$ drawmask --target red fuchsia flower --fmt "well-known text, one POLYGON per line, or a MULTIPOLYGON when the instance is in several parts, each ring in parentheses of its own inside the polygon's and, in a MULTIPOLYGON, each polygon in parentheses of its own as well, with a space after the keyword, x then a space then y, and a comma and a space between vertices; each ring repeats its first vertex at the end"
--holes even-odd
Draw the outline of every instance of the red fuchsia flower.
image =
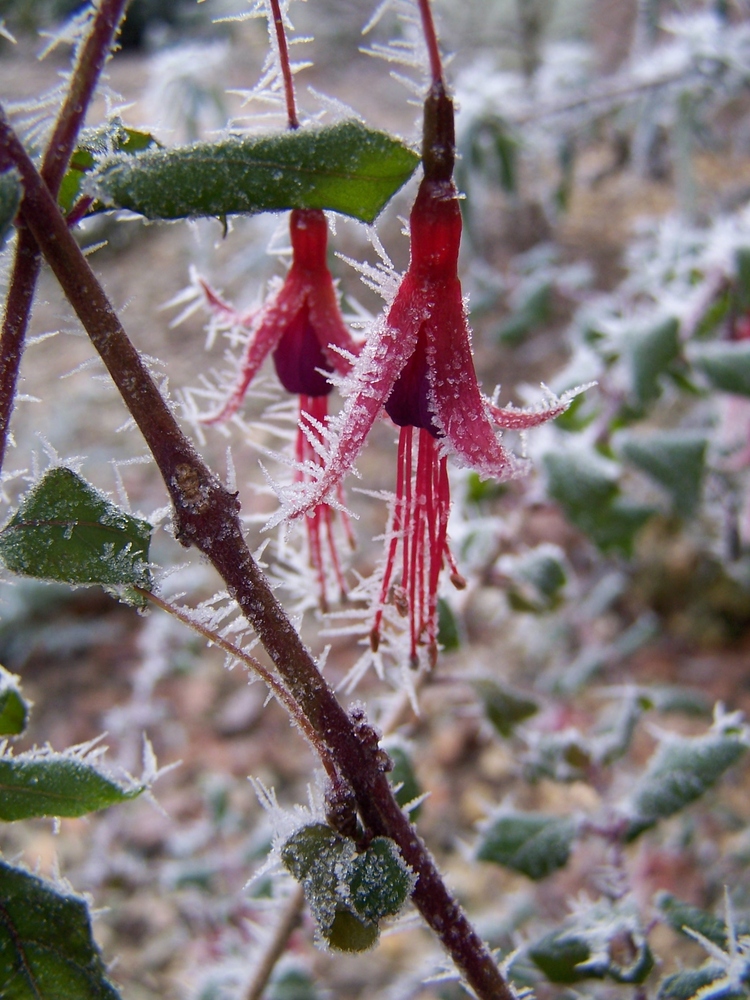
POLYGON ((481 393, 473 363, 470 332, 457 268, 462 226, 457 192, 452 178, 454 153, 453 106, 441 82, 434 82, 426 102, 423 150, 424 175, 410 217, 411 254, 409 266, 386 314, 369 337, 344 388, 347 402, 333 421, 325 465, 309 470, 308 483, 282 497, 282 508, 275 521, 309 512, 322 503, 337 504, 337 492, 343 476, 350 471, 376 418, 384 411, 400 429, 396 488, 379 599, 375 607, 370 638, 373 650, 378 648, 384 604, 391 599, 409 619, 411 664, 419 665, 419 649, 426 649, 430 664, 437 656, 437 594, 440 571, 447 562, 455 585, 464 585, 448 547, 447 528, 450 504, 447 456, 487 477, 507 480, 525 472, 528 464, 505 450, 498 429, 527 430, 562 414, 570 400, 556 400, 541 411, 497 407, 481 393))
MULTIPOLYGON (((297 483, 303 486, 306 478, 303 468, 321 464, 321 435, 328 419, 327 397, 334 387, 329 375, 347 375, 359 346, 353 339, 341 316, 336 291, 326 258, 328 228, 324 213, 320 210, 296 209, 291 212, 290 225, 292 264, 281 287, 258 311, 248 316, 240 316, 202 280, 201 286, 207 305, 212 312, 248 329, 248 338, 235 383, 221 409, 201 419, 205 423, 212 424, 226 421, 239 409, 250 385, 268 355, 272 355, 278 379, 286 391, 299 397, 299 424, 295 450, 297 483)), ((306 519, 310 559, 319 583, 321 606, 326 606, 326 561, 328 557, 341 592, 346 592, 333 534, 332 512, 329 506, 317 506, 306 519)), ((352 541, 346 518, 344 522, 347 537, 352 541)))

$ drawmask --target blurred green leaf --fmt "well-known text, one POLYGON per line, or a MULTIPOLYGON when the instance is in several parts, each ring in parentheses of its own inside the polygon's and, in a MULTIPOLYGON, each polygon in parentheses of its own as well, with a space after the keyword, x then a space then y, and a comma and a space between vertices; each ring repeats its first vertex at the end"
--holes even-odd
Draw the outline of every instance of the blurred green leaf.
POLYGON ((538 704, 534 701, 489 678, 482 678, 474 682, 474 686, 482 702, 485 713, 496 730, 504 737, 509 737, 517 725, 536 714, 539 710, 538 704))
POLYGON ((726 770, 739 760, 746 750, 740 734, 729 731, 721 732, 712 730, 701 736, 688 738, 673 733, 665 737, 652 757, 646 770, 637 780, 634 788, 626 802, 625 811, 629 821, 626 839, 631 842, 644 831, 654 826, 659 820, 673 815, 700 797, 719 780, 726 770))
POLYGON ((695 512, 701 497, 708 440, 705 436, 687 431, 661 431, 645 435, 628 434, 622 436, 618 444, 623 456, 667 491, 676 512, 684 517, 689 517, 695 512))
POLYGON ((735 254, 736 285, 734 291, 736 312, 743 313, 750 310, 750 247, 738 247, 735 254))
POLYGON ((0 666, 0 737, 15 736, 23 732, 27 724, 29 712, 29 706, 21 694, 19 683, 19 678, 0 666))
POLYGON ((741 342, 716 342, 701 344, 691 344, 688 349, 688 356, 693 366, 703 373, 713 387, 724 392, 750 397, 750 342, 741 342))
POLYGON ((517 345, 530 333, 545 325, 550 319, 552 311, 552 298, 553 286, 551 282, 540 282, 536 281, 521 290, 521 294, 514 303, 512 312, 503 322, 497 333, 498 342, 511 346, 517 345))
POLYGON ((300 969, 292 968, 290 969, 282 969, 273 976, 264 994, 266 1000, 320 1000, 320 994, 317 989, 314 981, 308 973, 300 969))
POLYGON ((105 967, 92 935, 89 912, 85 901, 23 870, 0 861, 0 996, 5 1000, 119 1000, 119 994, 106 978, 105 967))
POLYGON ((545 544, 532 549, 515 559, 509 574, 508 600, 513 610, 536 613, 549 612, 558 605, 561 599, 561 592, 567 581, 567 576, 564 563, 564 554, 556 547, 545 544))
MULTIPOLYGON (((728 941, 726 923, 718 917, 693 905, 683 902, 667 892, 661 892, 657 899, 657 905, 664 917, 667 924, 676 931, 684 933, 688 930, 696 931, 723 950, 727 949, 728 941)), ((746 922, 742 925, 738 925, 737 930, 739 934, 746 934, 750 928, 746 922)))
POLYGON ((603 552, 618 552, 627 557, 631 556, 635 535, 654 512, 653 508, 628 501, 620 495, 617 468, 592 453, 562 451, 548 453, 543 457, 547 474, 549 495, 559 503, 569 520, 593 541, 603 552))
POLYGON ((45 816, 77 817, 135 797, 143 791, 143 786, 124 786, 106 776, 93 765, 73 756, 53 755, 46 757, 31 752, 17 756, 0 756, 0 820, 9 821, 45 816))
POLYGON ((629 332, 625 339, 625 353, 629 359, 633 394, 638 404, 644 406, 654 401, 659 396, 659 378, 679 355, 680 348, 679 333, 679 321, 674 317, 667 317, 653 326, 629 332))
POLYGON ((449 603, 444 598, 438 597, 438 642, 445 652, 453 652, 460 648, 460 636, 457 619, 449 603))
POLYGON ((416 169, 420 157, 402 143, 385 133, 370 129, 357 120, 348 120, 329 126, 289 130, 281 133, 227 138, 214 143, 203 142, 181 148, 146 150, 136 155, 110 158, 95 175, 100 200, 113 207, 126 208, 152 219, 172 219, 203 216, 224 217, 228 215, 302 208, 333 210, 370 224, 416 169))
POLYGON ((577 831, 577 825, 574 819, 557 817, 539 813, 527 813, 509 810, 497 815, 481 832, 477 853, 478 859, 498 864, 538 881, 567 864, 571 846, 577 831))
POLYGON ((23 195, 23 189, 19 172, 13 167, 0 174, 0 248, 4 245, 5 239, 13 224, 23 195))
MULTIPOLYGON (((393 737, 383 740, 383 747, 389 755, 393 764, 393 768, 388 775, 391 785, 398 788, 395 797, 399 805, 403 807, 418 798, 422 793, 422 789, 416 777, 408 747, 403 740, 393 737)), ((418 806, 410 812, 411 819, 417 820, 420 808, 418 806)))
MULTIPOLYGON (((712 983, 722 978, 724 971, 719 964, 709 964, 698 969, 692 970, 684 970, 666 977, 659 985, 657 1000, 690 1000, 694 997, 701 995, 701 991, 712 983)), ((740 1000, 748 995, 745 991, 729 991, 722 989, 720 995, 723 1000, 740 1000)))
POLYGON ((654 960, 648 945, 637 913, 629 903, 600 900, 578 918, 568 921, 561 930, 553 931, 531 946, 528 951, 529 956, 551 982, 569 984, 589 979, 609 979, 619 983, 643 983, 653 968, 654 960))
MULTIPOLYGON (((53 468, 27 493, 17 511, 0 531, 0 558, 9 570, 20 575, 74 584, 100 584, 110 587, 133 585, 149 588, 151 581, 148 559, 151 525, 119 509, 102 494, 73 471, 65 468, 53 468)), ((142 604, 144 599, 127 588, 121 596, 132 603, 142 604)))

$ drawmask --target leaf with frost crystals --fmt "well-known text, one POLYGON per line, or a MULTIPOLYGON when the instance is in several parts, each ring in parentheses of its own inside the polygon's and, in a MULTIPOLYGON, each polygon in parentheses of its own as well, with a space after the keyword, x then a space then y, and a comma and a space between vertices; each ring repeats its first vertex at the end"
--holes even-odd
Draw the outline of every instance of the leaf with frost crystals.
POLYGON ((629 821, 625 839, 632 841, 644 831, 654 826, 661 819, 671 816, 697 799, 716 783, 726 770, 742 756, 746 749, 742 730, 722 729, 715 725, 708 733, 697 737, 685 737, 673 734, 666 736, 652 757, 646 771, 638 780, 625 805, 625 811, 629 821))
POLYGON ((117 152, 132 155, 143 150, 159 145, 151 134, 126 127, 117 116, 102 126, 82 130, 77 147, 73 154, 68 168, 62 180, 58 196, 58 204, 64 213, 70 212, 80 195, 84 177, 88 173, 96 166, 97 158, 117 152))
POLYGON ((119 993, 106 978, 104 964, 92 935, 89 912, 85 900, 21 869, 0 861, 0 996, 7 1000, 119 1000, 119 993))
POLYGON ((0 737, 15 736, 23 732, 27 724, 29 712, 29 705, 22 696, 19 685, 20 678, 8 671, 0 665, 0 737))
POLYGON ((287 869, 302 886, 321 937, 332 949, 349 952, 365 951, 376 943, 379 935, 379 923, 383 918, 397 914, 410 897, 415 877, 403 860, 394 842, 384 837, 375 837, 365 851, 358 853, 353 841, 338 834, 324 824, 314 823, 297 830, 284 844, 281 850, 281 859, 287 869))
POLYGON ((543 459, 547 474, 549 495, 559 504, 570 521, 592 540, 603 552, 618 552, 627 557, 632 554, 635 535, 654 512, 654 508, 631 502, 622 496, 617 479, 619 471, 615 465, 592 452, 566 450, 565 452, 548 452, 543 459))
POLYGON ((700 500, 705 469, 705 463, 708 440, 704 435, 680 430, 654 432, 646 435, 631 433, 622 435, 618 443, 624 458, 641 470, 670 494, 673 509, 684 517, 692 516, 700 500))
POLYGON ((393 195, 410 178, 419 161, 419 156, 398 140, 382 132, 369 129, 359 121, 351 120, 324 127, 312 127, 280 133, 226 138, 214 143, 203 142, 171 149, 147 150, 132 156, 115 156, 103 163, 95 178, 99 198, 112 207, 129 209, 151 219, 171 219, 299 209, 324 209, 339 212, 371 224, 393 195))
POLYGON ((691 344, 688 350, 688 357, 693 366, 702 372, 714 388, 724 392, 750 397, 750 342, 740 342, 721 342, 701 344, 691 344))
POLYGON ((152 525, 121 510, 72 470, 60 467, 51 469, 28 493, 15 513, 0 531, 0 558, 9 570, 20 575, 73 584, 100 584, 106 587, 125 587, 119 595, 129 603, 142 604, 144 599, 129 588, 133 585, 149 588, 152 581, 147 561, 152 525))
POLYGON ((474 682, 474 686, 481 701, 486 715, 496 730, 504 737, 509 737, 517 725, 536 714, 539 710, 538 703, 524 695, 517 692, 491 678, 481 678, 474 682))
POLYGON ((42 751, 31 751, 16 757, 9 753, 0 757, 0 820, 8 822, 35 817, 49 816, 60 817, 77 817, 138 796, 144 789, 143 785, 118 783, 80 755, 42 751))
POLYGON ((584 910, 565 923, 560 929, 551 932, 529 947, 527 954, 551 982, 572 984, 588 979, 609 979, 619 983, 642 983, 653 969, 654 961, 636 908, 626 899, 614 901, 603 899, 596 903, 588 903, 584 910))
POLYGON ((538 813, 528 813, 512 810, 502 810, 482 830, 477 852, 478 859, 498 864, 524 874, 534 880, 542 879, 567 864, 572 843, 576 835, 577 827, 575 820, 569 817, 559 817, 538 813))
POLYGON ((12 168, 0 174, 0 247, 2 247, 9 231, 12 226, 20 204, 23 191, 20 175, 16 169, 12 168))

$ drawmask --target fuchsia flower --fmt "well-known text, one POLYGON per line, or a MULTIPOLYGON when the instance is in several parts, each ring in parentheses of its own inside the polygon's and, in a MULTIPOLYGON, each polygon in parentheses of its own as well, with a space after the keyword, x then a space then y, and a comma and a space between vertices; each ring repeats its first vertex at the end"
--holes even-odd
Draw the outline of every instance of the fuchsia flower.
POLYGON ((341 413, 334 419, 326 464, 310 470, 309 482, 282 498, 283 508, 276 520, 310 513, 326 502, 338 506, 337 492, 343 476, 351 470, 372 426, 383 410, 400 428, 396 496, 392 511, 382 583, 371 630, 371 646, 377 650, 384 604, 391 599, 409 618, 411 663, 418 665, 420 648, 426 649, 430 663, 437 656, 437 593, 440 570, 447 562, 455 585, 463 585, 448 547, 447 526, 450 504, 447 455, 484 476, 505 480, 523 473, 527 466, 501 445, 499 429, 528 429, 555 417, 567 408, 568 400, 557 400, 542 412, 497 407, 481 393, 473 363, 468 322, 458 274, 458 259, 462 226, 457 192, 452 178, 454 153, 453 105, 440 81, 434 83, 425 104, 424 175, 410 218, 411 253, 409 265, 385 317, 371 333, 344 390, 348 395, 341 413))
MULTIPOLYGON (((327 223, 323 211, 295 209, 291 212, 290 225, 292 264, 280 289, 253 315, 241 317, 203 281, 201 285, 208 309, 248 329, 249 335, 235 384, 219 410, 203 418, 204 423, 212 424, 228 420, 240 407, 250 384, 268 355, 272 355, 278 378, 286 391, 299 397, 299 425, 295 454, 298 469, 321 462, 320 447, 315 446, 328 419, 327 398, 333 388, 329 374, 345 375, 351 370, 351 358, 359 351, 341 316, 336 292, 326 259, 327 223)), ((342 594, 345 588, 333 536, 332 511, 328 506, 318 506, 307 519, 310 559, 319 583, 321 606, 326 606, 326 551, 342 594)), ((297 483, 303 486, 306 475, 298 470, 297 483)))

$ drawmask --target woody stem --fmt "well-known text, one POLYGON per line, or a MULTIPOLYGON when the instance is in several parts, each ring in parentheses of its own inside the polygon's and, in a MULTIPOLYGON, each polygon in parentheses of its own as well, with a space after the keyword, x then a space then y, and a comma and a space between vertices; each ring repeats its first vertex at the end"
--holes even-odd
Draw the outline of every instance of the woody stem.
POLYGON ((341 706, 250 553, 245 540, 236 496, 226 489, 183 434, 142 359, 133 346, 47 188, 0 108, 0 171, 15 165, 25 185, 21 213, 96 348, 152 452, 173 503, 176 537, 186 546, 195 545, 211 562, 263 644, 281 680, 335 760, 343 778, 352 788, 363 823, 374 835, 392 838, 416 878, 412 899, 451 957, 479 1000, 513 1000, 513 995, 491 954, 447 888, 429 851, 396 801, 383 766, 376 735, 363 719, 355 719, 341 706))
POLYGON ((271 8, 273 22, 277 38, 280 66, 284 84, 288 122, 289 129, 297 129, 299 125, 296 108, 295 96, 288 47, 279 0, 269 0, 271 8))
MULTIPOLYGON (((129 0, 102 0, 93 15, 89 33, 80 47, 67 94, 59 113, 44 155, 41 173, 50 191, 56 196, 76 144, 77 138, 122 17, 129 0)), ((3 464, 27 328, 41 263, 41 257, 36 242, 23 221, 18 220, 18 237, 0 338, 0 469, 3 464)))

